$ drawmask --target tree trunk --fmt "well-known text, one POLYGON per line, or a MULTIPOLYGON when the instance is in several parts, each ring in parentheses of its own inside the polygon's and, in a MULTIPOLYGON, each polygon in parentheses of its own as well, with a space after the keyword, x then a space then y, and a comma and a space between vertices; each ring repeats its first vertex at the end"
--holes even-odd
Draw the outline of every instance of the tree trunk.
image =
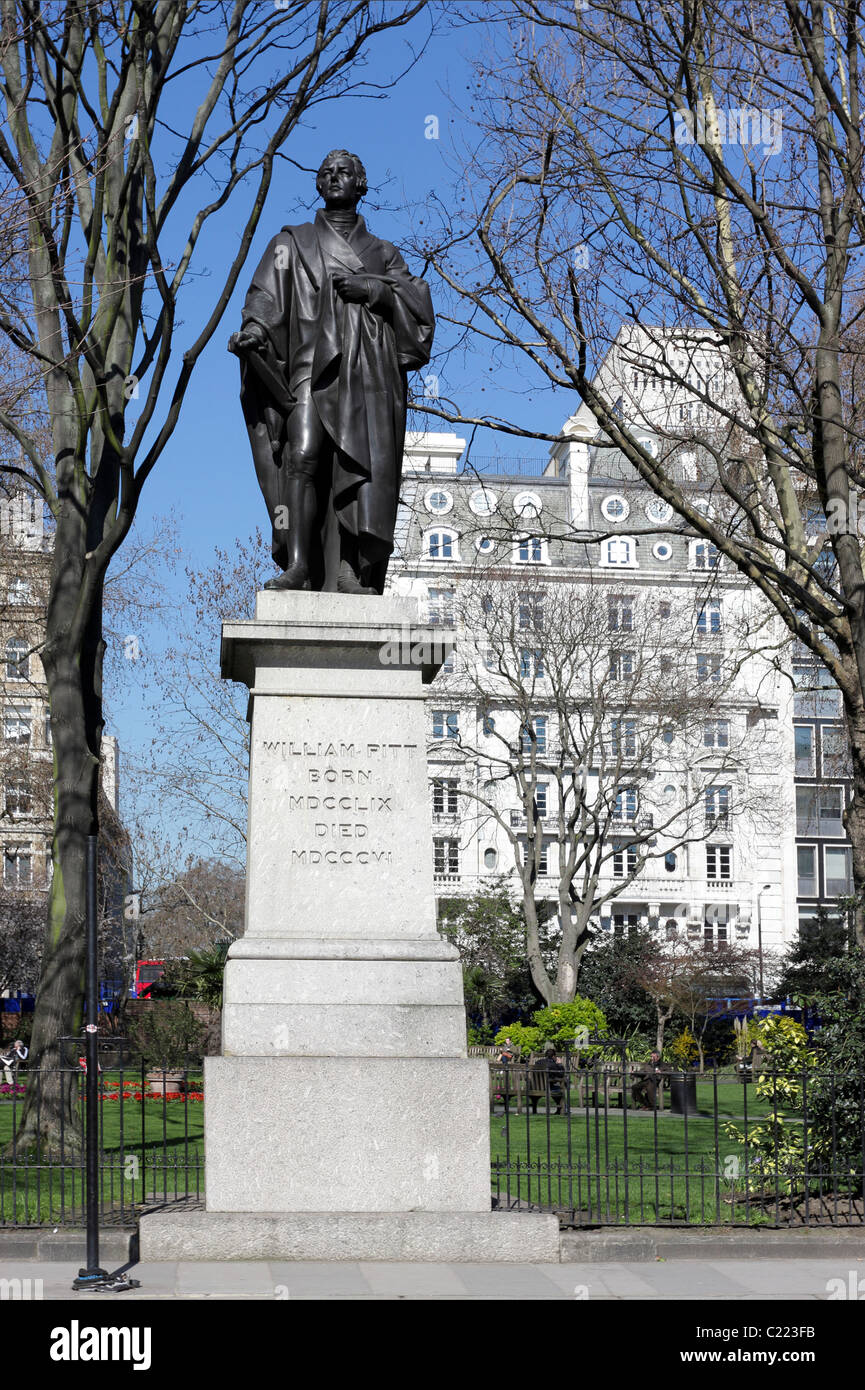
POLYGON ((659 1054, 663 1053, 665 1026, 672 1016, 673 1010, 672 1006, 664 1011, 659 1004, 656 1005, 657 1020, 656 1043, 656 1050, 659 1054))
POLYGON ((102 728, 102 670, 104 643, 101 633, 101 595, 97 591, 90 606, 91 619, 82 625, 79 618, 84 546, 78 546, 79 564, 75 565, 75 541, 83 538, 77 516, 69 517, 69 508, 58 525, 43 660, 50 702, 54 765, 55 820, 48 913, 42 969, 36 999, 29 1068, 41 1070, 41 1085, 25 1098, 17 1144, 52 1149, 58 1145, 62 1131, 65 1143, 75 1144, 79 1131, 74 1115, 75 1087, 61 1084, 60 1068, 64 1064, 60 1039, 78 1034, 82 1026, 86 951, 86 863, 88 835, 98 834, 98 800, 102 728))
POLYGON ((851 847, 851 857, 855 899, 854 913, 855 939, 860 950, 865 950, 865 707, 860 703, 854 708, 850 699, 845 699, 845 709, 852 766, 852 798, 845 812, 844 821, 851 847))

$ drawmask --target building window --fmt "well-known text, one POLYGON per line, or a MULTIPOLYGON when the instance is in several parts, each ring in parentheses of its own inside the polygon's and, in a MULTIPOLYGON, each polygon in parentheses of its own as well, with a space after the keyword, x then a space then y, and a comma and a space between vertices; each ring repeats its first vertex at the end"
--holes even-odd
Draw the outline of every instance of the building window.
POLYGON ((459 841, 452 838, 435 838, 434 843, 434 873, 436 877, 455 877, 459 875, 459 841))
POLYGON ((630 595, 617 595, 608 597, 608 630, 612 632, 629 632, 633 631, 634 611, 634 597, 630 595))
POLYGON ((516 514, 528 518, 538 517, 542 509, 542 502, 538 494, 531 492, 522 492, 515 497, 513 504, 516 514))
POLYGON ((516 557, 519 563, 527 563, 538 564, 543 563, 544 558, 543 551, 543 541, 537 537, 524 537, 518 543, 516 557))
POLYGON ((31 810, 31 796, 29 786, 23 779, 13 779, 5 784, 5 808, 7 815, 28 815, 31 810))
POLYGON ((602 543, 601 554, 601 565, 607 567, 623 567, 636 568, 635 549, 635 543, 633 539, 628 537, 613 537, 602 543))
POLYGON ((797 846, 797 895, 811 897, 818 895, 817 871, 816 862, 816 848, 812 846, 797 846))
POLYGON ((704 732, 703 743, 705 747, 710 748, 725 749, 729 747, 729 721, 722 719, 711 719, 704 722, 704 732))
POLYGON ((524 679, 543 679, 545 675, 543 653, 541 649, 535 648, 522 648, 520 654, 520 676, 524 679))
POLYGON ((821 768, 824 777, 842 777, 851 775, 851 770, 847 737, 845 727, 838 725, 824 725, 821 729, 821 768))
POLYGON ((432 718, 433 722, 433 738, 437 740, 450 739, 455 739, 459 738, 458 717, 458 712, 451 710, 438 710, 433 712, 432 718))
POLYGON ((853 891, 852 876, 851 853, 850 848, 839 846, 827 846, 824 850, 825 890, 826 896, 831 897, 847 896, 853 891))
POLYGON ((713 923, 705 922, 704 927, 704 949, 709 951, 716 950, 721 951, 727 948, 728 936, 727 923, 713 923))
POLYGON ((525 756, 530 756, 534 744, 538 754, 546 754, 547 740, 547 716, 537 716, 521 727, 521 753, 525 756))
POLYGON ((613 865, 613 876, 617 878, 631 877, 636 873, 637 865, 637 851, 635 845, 622 842, 614 842, 613 865))
POLYGON ((11 888, 26 888, 32 885, 32 856, 30 850, 25 848, 7 846, 4 851, 4 886, 11 888))
POLYGON ((454 607, 455 591, 451 588, 430 588, 428 604, 428 624, 433 625, 452 626, 454 622, 454 607))
POLYGON ((800 786, 795 787, 796 803, 796 834, 803 836, 815 836, 839 837, 844 834, 842 818, 844 806, 843 788, 839 786, 800 786))
POLYGON ((668 941, 674 940, 678 935, 678 925, 676 919, 667 919, 665 926, 665 936, 668 941))
POLYGON ((655 543, 652 548, 652 552, 655 558, 664 562, 669 561, 673 555, 673 550, 672 546, 669 542, 661 541, 655 543))
POLYGON ((547 816, 548 812, 548 783, 536 783, 534 794, 534 799, 538 817, 543 818, 547 816))
POLYGON ((704 683, 709 681, 720 682, 721 676, 721 654, 701 652, 697 654, 696 660, 697 664, 697 682, 704 683))
POLYGON ((720 560, 719 552, 716 546, 707 541, 696 541, 691 543, 691 567, 696 570, 706 571, 718 568, 720 560))
POLYGON ((731 845, 706 845, 706 875, 708 880, 721 881, 729 881, 731 877, 731 845))
POLYGON ((484 867, 489 871, 496 870, 498 859, 498 855, 495 848, 489 847, 484 852, 484 867))
POLYGON ((614 820, 618 822, 632 822, 636 819, 637 809, 637 790, 633 787, 618 789, 615 799, 614 812, 614 820))
POLYGON ((540 844, 538 867, 538 874, 546 877, 549 873, 548 852, 548 843, 545 841, 540 844))
POLYGON ((613 757, 635 758, 637 753, 637 722, 635 718, 613 718, 611 722, 611 753, 613 757))
POLYGON ((455 674, 456 666, 456 651, 452 647, 445 657, 439 669, 439 674, 447 676, 455 674))
POLYGON ((495 543, 492 537, 478 537, 475 541, 475 546, 478 553, 482 555, 491 554, 495 547, 495 543))
POLYGON ((814 725, 799 725, 794 727, 794 776, 813 776, 815 772, 815 746, 814 725))
POLYGON ((7 591, 7 601, 12 605, 26 605, 32 603, 33 592, 30 583, 22 578, 16 577, 10 581, 7 591))
POLYGON ((21 638, 13 638, 7 642, 5 651, 6 671, 6 680, 11 681, 23 681, 29 679, 30 671, 29 643, 21 638))
POLYGON ((704 789, 705 817, 707 828, 726 828, 729 823, 730 797, 730 786, 711 786, 704 789))
POLYGON ((628 936, 638 932, 640 923, 639 914, 618 912, 613 914, 613 925, 614 935, 618 937, 623 937, 627 931, 628 936))
POLYGON ((443 515, 449 512, 453 505, 453 499, 450 493, 441 488, 432 488, 426 493, 425 502, 426 509, 436 515, 443 515))
POLYGON ((631 650, 617 653, 611 653, 609 672, 610 681, 616 682, 632 677, 634 670, 634 654, 631 650))
POLYGON ((452 561, 456 556, 456 538, 454 533, 450 531, 433 531, 428 534, 427 541, 427 556, 430 560, 443 561, 452 561))
POLYGON ((471 494, 469 501, 470 508, 476 515, 484 517, 491 515, 495 510, 497 503, 496 494, 487 488, 480 488, 471 494))
POLYGON ((4 714, 4 737, 7 741, 17 743, 29 743, 31 736, 31 709, 29 705, 22 705, 15 704, 6 706, 4 714))
POLYGON ((51 747, 52 743, 52 729, 50 708, 46 705, 44 710, 43 719, 43 734, 44 742, 46 747, 51 747))
POLYGON ((837 718, 841 713, 841 694, 830 673, 822 664, 810 663, 804 665, 793 665, 794 689, 794 717, 809 718, 837 718))
POLYGON ((456 815, 458 811, 458 783, 456 779, 449 779, 435 778, 432 783, 433 795, 433 813, 437 815, 456 815))
POLYGON ((482 723, 482 730, 484 735, 489 736, 494 735, 496 727, 494 716, 487 714, 483 716, 482 723))
POLYGON ((720 634, 722 630, 720 600, 710 600, 700 609, 697 619, 696 631, 699 636, 707 636, 720 634))
POLYGON ((544 622, 544 595, 539 592, 524 591, 518 594, 518 628, 523 631, 530 630, 539 632, 543 630, 544 622))
POLYGON ((664 859, 664 867, 666 872, 671 873, 675 873, 677 866, 677 854, 671 851, 665 854, 664 859))
POLYGON ((629 506, 625 498, 619 495, 612 495, 605 498, 601 505, 601 512, 606 519, 612 521, 624 520, 629 514, 629 506))

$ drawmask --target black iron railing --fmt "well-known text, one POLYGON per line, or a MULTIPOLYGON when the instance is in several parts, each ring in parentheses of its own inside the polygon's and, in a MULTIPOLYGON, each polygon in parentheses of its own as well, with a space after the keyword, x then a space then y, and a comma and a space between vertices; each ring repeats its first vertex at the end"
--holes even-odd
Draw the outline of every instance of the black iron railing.
POLYGON ((815 1068, 797 1072, 769 1067, 752 1073, 750 1067, 684 1071, 628 1061, 624 1051, 611 1062, 609 1042, 604 1057, 565 1052, 519 1064, 490 1064, 491 1163, 493 1202, 498 1208, 554 1210, 566 1225, 599 1225, 862 1226, 865 1218, 865 1073, 815 1068))

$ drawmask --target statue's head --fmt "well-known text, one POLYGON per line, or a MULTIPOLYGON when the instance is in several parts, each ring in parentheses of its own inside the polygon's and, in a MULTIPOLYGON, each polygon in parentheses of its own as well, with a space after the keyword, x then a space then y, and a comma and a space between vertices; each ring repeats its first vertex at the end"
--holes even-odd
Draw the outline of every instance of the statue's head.
POLYGON ((366 172, 362 163, 358 156, 346 150, 332 150, 321 163, 316 180, 316 187, 319 194, 328 206, 354 206, 367 191, 368 186, 366 172))

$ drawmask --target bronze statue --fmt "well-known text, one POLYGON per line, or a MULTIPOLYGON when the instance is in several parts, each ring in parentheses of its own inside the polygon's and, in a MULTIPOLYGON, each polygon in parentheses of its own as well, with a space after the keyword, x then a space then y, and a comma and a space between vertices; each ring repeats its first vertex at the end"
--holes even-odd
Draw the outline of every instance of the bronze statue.
POLYGON ((244 305, 241 328, 227 344, 241 360, 241 398, 257 475, 273 526, 272 555, 282 572, 264 587, 368 594, 381 593, 393 543, 404 443, 408 372, 429 362, 435 319, 428 286, 410 272, 394 246, 371 235, 355 208, 368 187, 364 167, 356 155, 338 149, 326 155, 315 184, 325 204, 312 223, 285 227, 270 243, 254 275, 244 305))

